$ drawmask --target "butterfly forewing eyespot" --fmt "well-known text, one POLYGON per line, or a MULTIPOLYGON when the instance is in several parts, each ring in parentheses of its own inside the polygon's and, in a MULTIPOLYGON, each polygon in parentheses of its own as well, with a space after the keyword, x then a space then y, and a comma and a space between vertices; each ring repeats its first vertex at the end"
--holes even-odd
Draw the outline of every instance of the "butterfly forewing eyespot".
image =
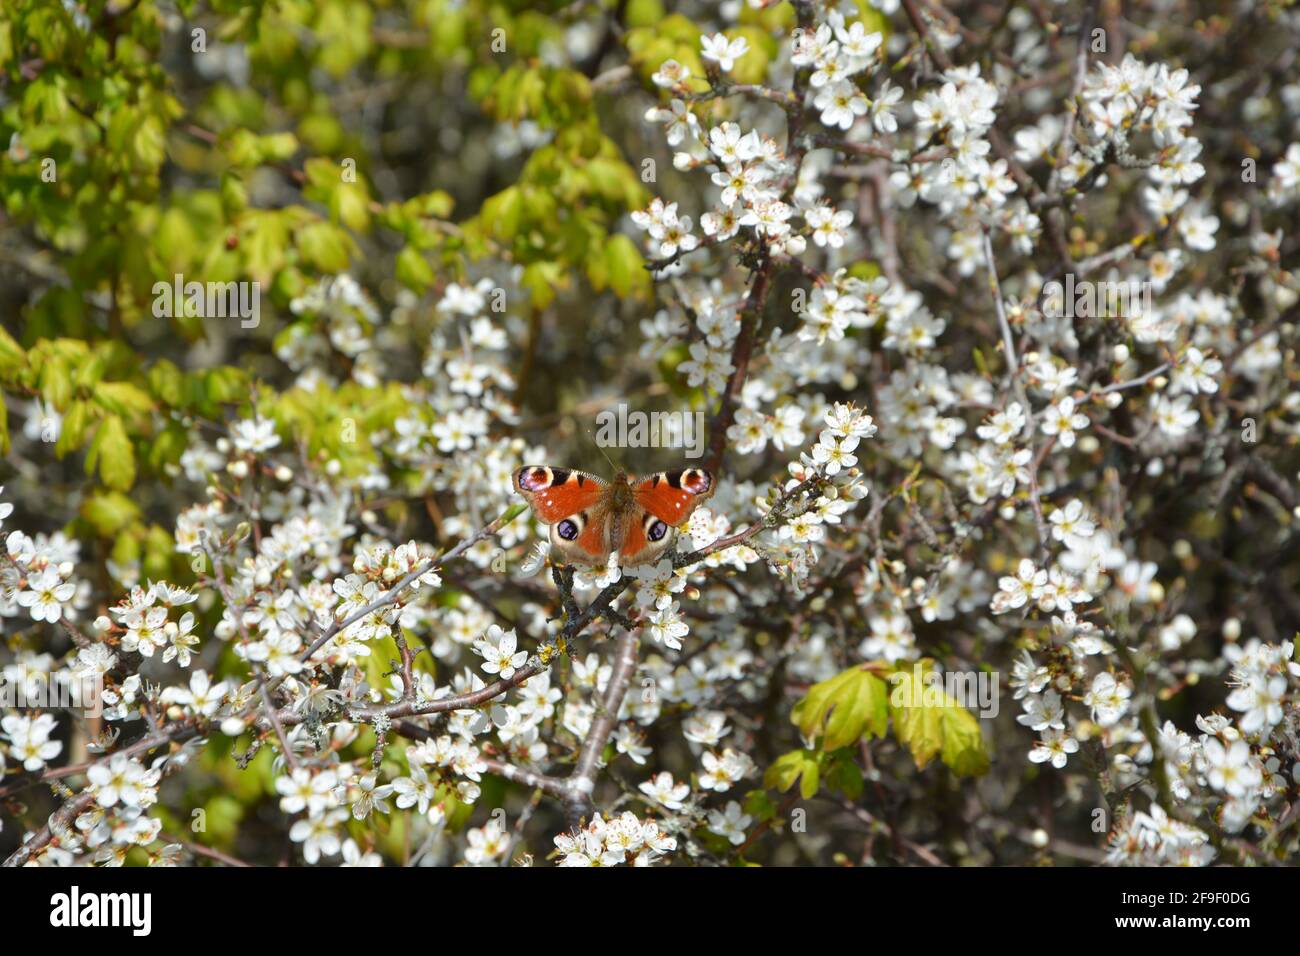
POLYGON ((703 469, 688 468, 674 471, 666 472, 653 476, 652 483, 654 487, 658 487, 661 483, 665 483, 671 488, 678 489, 694 495, 706 495, 712 490, 713 482, 711 474, 703 469))
POLYGON ((709 472, 699 469, 684 469, 677 473, 677 486, 684 490, 697 495, 703 495, 708 493, 712 490, 713 480, 709 472))
POLYGON ((556 470, 543 466, 530 466, 519 469, 515 477, 516 483, 520 490, 527 491, 539 491, 567 478, 567 473, 563 473, 565 478, 557 478, 556 470))

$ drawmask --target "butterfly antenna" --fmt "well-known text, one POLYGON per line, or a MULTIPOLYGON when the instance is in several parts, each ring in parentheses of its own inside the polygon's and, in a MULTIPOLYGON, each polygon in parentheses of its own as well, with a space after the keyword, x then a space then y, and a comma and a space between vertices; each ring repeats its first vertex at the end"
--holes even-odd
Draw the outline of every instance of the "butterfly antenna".
POLYGON ((588 433, 591 438, 598 449, 609 464, 614 473, 620 473, 621 469, 613 462, 600 444, 596 439, 594 434, 591 429, 587 429, 588 433))

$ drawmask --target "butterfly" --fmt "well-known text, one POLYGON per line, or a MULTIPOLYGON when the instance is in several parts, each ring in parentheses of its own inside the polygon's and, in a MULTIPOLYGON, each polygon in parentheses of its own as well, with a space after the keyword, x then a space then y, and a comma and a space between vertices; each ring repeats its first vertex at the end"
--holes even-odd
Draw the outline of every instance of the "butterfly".
POLYGON ((688 468, 638 477, 619 472, 609 483, 591 474, 575 470, 536 465, 519 468, 513 475, 513 488, 527 500, 538 520, 550 526, 551 551, 569 563, 605 566, 611 554, 617 554, 619 565, 635 565, 654 560, 668 548, 676 530, 715 489, 715 477, 704 469, 688 468))

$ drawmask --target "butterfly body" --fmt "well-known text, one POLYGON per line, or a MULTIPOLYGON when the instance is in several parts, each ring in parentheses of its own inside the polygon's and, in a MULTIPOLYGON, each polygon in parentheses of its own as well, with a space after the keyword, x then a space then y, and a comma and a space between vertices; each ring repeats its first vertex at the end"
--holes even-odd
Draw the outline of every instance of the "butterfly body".
POLYGON ((549 525, 552 551, 567 562, 603 566, 614 553, 621 565, 636 565, 655 559, 671 545, 675 531, 714 490, 714 477, 706 470, 689 468, 637 477, 620 472, 609 482, 585 472, 547 466, 525 466, 514 473, 513 488, 527 499, 539 521, 549 525))

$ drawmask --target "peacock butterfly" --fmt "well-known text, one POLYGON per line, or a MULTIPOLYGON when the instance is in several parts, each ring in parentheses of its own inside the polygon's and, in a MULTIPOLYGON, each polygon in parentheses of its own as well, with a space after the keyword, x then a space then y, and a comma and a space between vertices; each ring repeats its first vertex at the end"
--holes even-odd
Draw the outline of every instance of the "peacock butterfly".
POLYGON ((620 472, 609 482, 582 471, 544 466, 526 466, 513 473, 513 488, 527 500, 538 520, 550 526, 550 540, 553 552, 568 562, 603 566, 614 553, 620 565, 635 565, 654 560, 671 545, 676 529, 715 491, 715 477, 704 469, 688 468, 637 477, 620 472))

